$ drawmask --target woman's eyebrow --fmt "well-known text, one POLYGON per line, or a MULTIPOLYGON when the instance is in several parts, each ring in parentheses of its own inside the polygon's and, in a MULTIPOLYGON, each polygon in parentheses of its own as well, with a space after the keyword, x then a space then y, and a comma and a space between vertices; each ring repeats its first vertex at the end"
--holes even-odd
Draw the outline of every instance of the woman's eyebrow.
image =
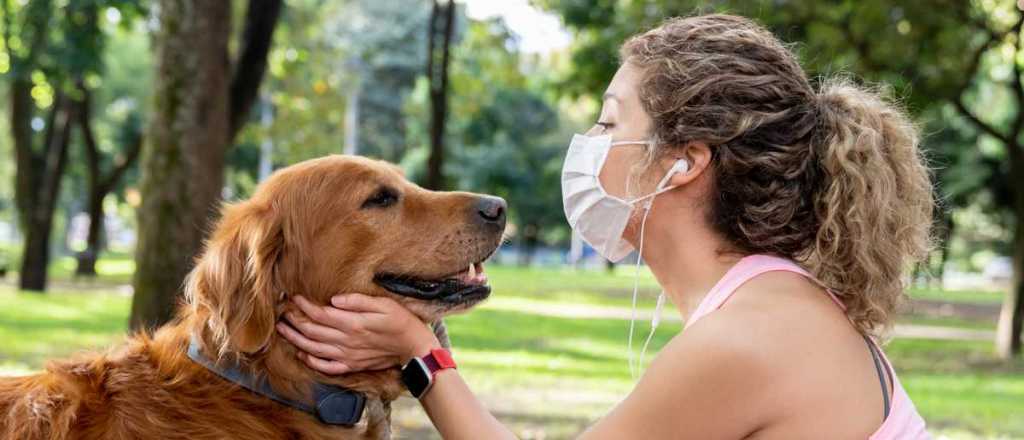
POLYGON ((611 98, 612 99, 618 100, 618 98, 614 93, 610 92, 606 92, 603 94, 602 101, 607 100, 611 98))

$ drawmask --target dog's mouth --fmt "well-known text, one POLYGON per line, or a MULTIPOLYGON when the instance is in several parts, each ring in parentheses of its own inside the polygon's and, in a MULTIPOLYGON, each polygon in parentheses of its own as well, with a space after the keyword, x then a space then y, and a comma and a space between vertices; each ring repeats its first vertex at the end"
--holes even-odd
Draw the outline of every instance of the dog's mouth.
POLYGON ((377 274, 374 278, 374 282, 383 288, 398 295, 429 301, 439 301, 451 304, 461 304, 481 301, 489 296, 491 291, 482 261, 470 264, 465 270, 433 279, 425 279, 411 276, 385 273, 377 274))

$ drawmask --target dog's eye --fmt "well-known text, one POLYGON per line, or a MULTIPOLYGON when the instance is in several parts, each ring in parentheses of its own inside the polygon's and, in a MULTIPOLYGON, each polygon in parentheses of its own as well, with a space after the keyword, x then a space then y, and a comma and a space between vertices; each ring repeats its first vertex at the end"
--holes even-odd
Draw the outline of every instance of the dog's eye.
POLYGON ((395 191, 389 188, 382 188, 364 201, 362 208, 384 208, 389 207, 398 202, 399 196, 395 191))

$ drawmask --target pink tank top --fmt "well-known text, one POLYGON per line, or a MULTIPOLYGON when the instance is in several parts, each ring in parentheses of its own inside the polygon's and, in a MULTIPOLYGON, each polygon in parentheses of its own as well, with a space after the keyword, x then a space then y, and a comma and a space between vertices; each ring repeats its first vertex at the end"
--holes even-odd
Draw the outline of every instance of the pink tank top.
MULTIPOLYGON (((835 303, 841 308, 845 309, 843 303, 826 287, 805 270, 789 260, 766 255, 752 255, 743 258, 723 276, 707 294, 685 324, 684 329, 692 325, 698 320, 721 307, 741 285, 760 274, 773 271, 785 271, 797 273, 813 281, 824 288, 835 303)), ((870 436, 868 440, 919 439, 930 439, 931 437, 926 430, 924 421, 917 411, 893 370, 890 362, 881 349, 873 339, 869 341, 881 355, 881 360, 890 375, 893 389, 890 409, 881 426, 870 436)))

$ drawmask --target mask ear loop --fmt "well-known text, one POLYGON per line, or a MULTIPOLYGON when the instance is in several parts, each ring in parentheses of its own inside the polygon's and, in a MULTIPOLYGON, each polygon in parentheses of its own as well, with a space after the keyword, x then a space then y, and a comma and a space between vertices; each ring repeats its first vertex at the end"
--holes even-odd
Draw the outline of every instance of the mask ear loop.
POLYGON ((644 363, 645 354, 660 322, 660 319, 665 300, 665 295, 663 290, 658 297, 656 307, 652 318, 650 331, 646 339, 641 351, 638 364, 638 369, 642 367, 644 363))
POLYGON ((637 371, 639 366, 635 364, 634 360, 633 341, 633 337, 637 312, 637 305, 639 281, 640 269, 640 265, 644 243, 645 227, 647 218, 651 209, 651 203, 644 203, 644 215, 641 223, 640 240, 635 267, 635 272, 630 323, 628 341, 629 368, 630 368, 631 377, 635 380, 637 379, 637 371))
POLYGON ((659 295, 654 315, 651 325, 651 330, 643 346, 638 363, 634 363, 633 340, 637 310, 638 289, 640 270, 640 265, 644 243, 646 221, 651 210, 654 197, 675 187, 666 187, 670 178, 677 173, 687 173, 689 164, 685 159, 681 159, 676 162, 659 183, 654 193, 641 199, 647 199, 643 206, 644 211, 639 238, 640 242, 635 265, 635 273, 630 324, 628 340, 628 352, 631 377, 636 380, 638 371, 642 366, 645 353, 656 329, 660 321, 660 316, 664 303, 664 291, 659 295))

